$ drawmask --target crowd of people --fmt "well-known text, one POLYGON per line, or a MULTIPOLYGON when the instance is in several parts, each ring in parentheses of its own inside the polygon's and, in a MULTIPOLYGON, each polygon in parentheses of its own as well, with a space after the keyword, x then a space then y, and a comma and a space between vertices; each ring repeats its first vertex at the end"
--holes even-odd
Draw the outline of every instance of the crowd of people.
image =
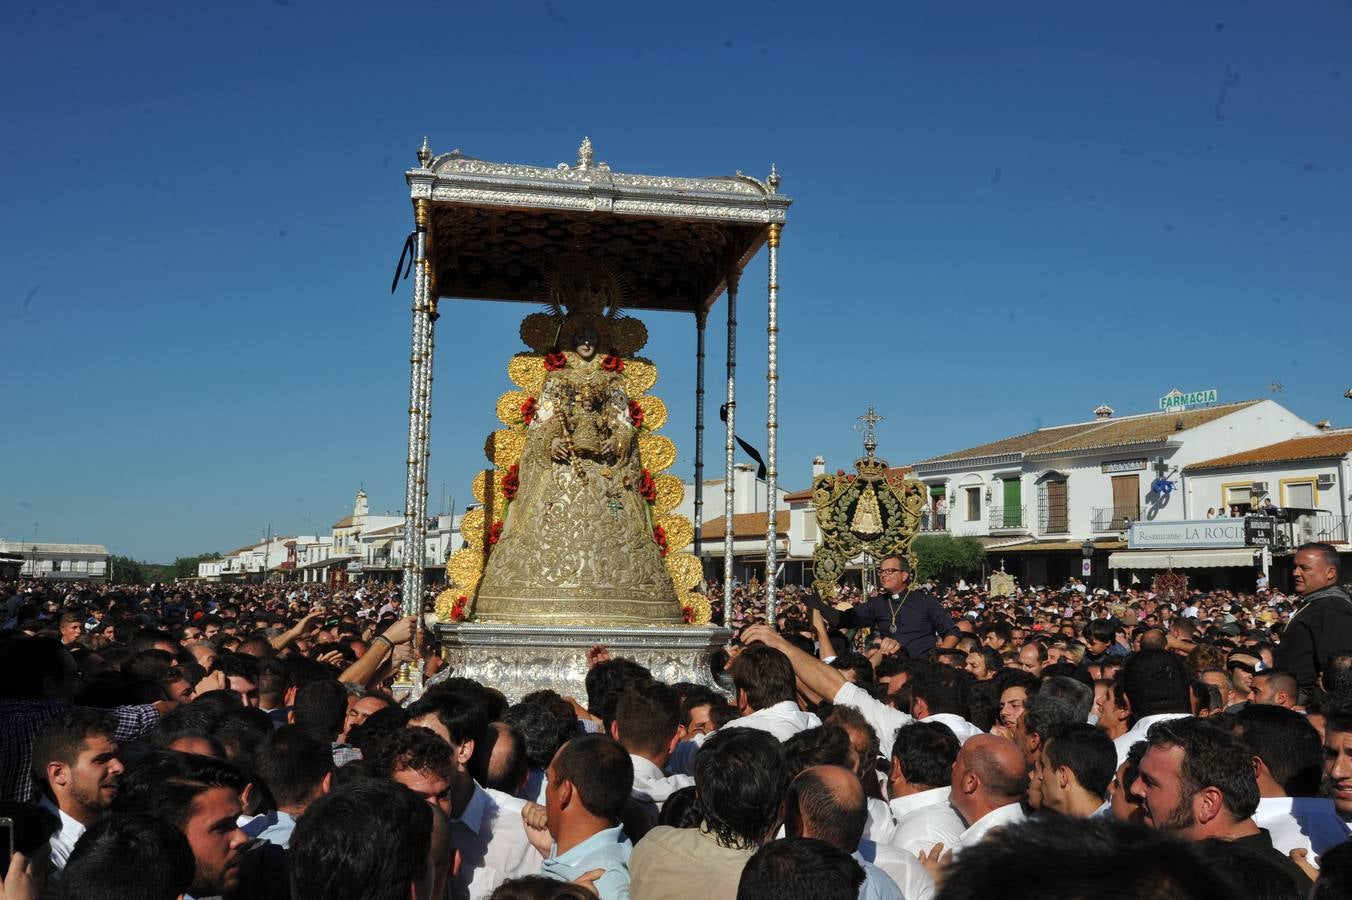
POLYGON ((1005 596, 914 581, 904 556, 879 561, 880 587, 823 600, 807 590, 785 590, 772 628, 753 584, 736 588, 732 641, 712 658, 705 683, 664 684, 640 664, 597 647, 588 655, 584 697, 544 690, 513 699, 486 685, 442 671, 415 700, 401 705, 392 690, 403 666, 441 662, 393 589, 291 585, 84 586, 31 582, 0 586, 0 829, 9 835, 0 899, 233 898, 772 898, 1179 897, 1332 898, 1352 895, 1352 600, 1342 588, 1335 549, 1311 544, 1297 550, 1290 589, 1156 596, 1142 589, 1094 590, 1081 583, 1005 596))

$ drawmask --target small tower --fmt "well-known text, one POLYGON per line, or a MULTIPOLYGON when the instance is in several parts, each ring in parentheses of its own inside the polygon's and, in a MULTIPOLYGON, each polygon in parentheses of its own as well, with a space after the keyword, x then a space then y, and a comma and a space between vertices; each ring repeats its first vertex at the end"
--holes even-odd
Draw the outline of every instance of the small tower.
POLYGON ((364 520, 368 513, 368 499, 364 487, 360 487, 356 495, 353 512, 353 518, 359 521, 364 520))

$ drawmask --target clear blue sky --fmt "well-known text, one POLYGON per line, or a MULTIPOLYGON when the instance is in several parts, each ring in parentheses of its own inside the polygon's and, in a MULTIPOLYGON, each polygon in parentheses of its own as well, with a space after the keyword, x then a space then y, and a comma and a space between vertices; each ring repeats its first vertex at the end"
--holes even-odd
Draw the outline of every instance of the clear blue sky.
MULTIPOLYGON (((390 272, 412 218, 404 175, 425 132, 436 150, 546 166, 572 159, 584 133, 616 171, 685 175, 764 173, 775 160, 794 203, 783 243, 781 470, 786 487, 805 487, 815 453, 846 467, 860 448, 855 418, 871 403, 884 415, 880 452, 897 464, 1045 425, 1084 419, 1104 401, 1123 413, 1146 411, 1169 389, 1219 388, 1222 401, 1271 396, 1306 419, 1348 423, 1352 171, 1352 5, 1347 2, 927 3, 469 3, 383 6, 298 0, 113 3, 26 1, 0 8, 0 340, 5 360, 0 455, 0 537, 97 543, 149 561, 240 546, 265 532, 325 533, 364 482, 374 512, 403 507, 410 288, 388 295, 390 272)), ((444 490, 463 509, 516 340, 522 305, 446 302, 439 328, 430 506, 444 490)), ((650 345, 686 476, 693 460, 693 326, 687 317, 655 314, 650 345)), ((741 308, 739 432, 764 446, 764 255, 746 277, 741 308)), ((716 424, 724 328, 711 325, 709 420, 716 424)), ((710 431, 708 457, 720 459, 721 435, 710 431)))

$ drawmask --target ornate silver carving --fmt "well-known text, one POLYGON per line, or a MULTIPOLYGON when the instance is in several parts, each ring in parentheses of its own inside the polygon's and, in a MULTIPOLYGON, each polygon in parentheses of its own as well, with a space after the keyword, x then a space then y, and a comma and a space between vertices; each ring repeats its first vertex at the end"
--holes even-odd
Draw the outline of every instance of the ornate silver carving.
POLYGON ((724 624, 730 627, 733 621, 734 539, 734 486, 735 434, 734 430, 736 406, 735 381, 736 357, 736 310, 740 271, 729 272, 727 280, 727 319, 726 402, 727 406, 725 448, 724 559, 724 624))
POLYGON ((435 627, 448 667, 427 682, 427 688, 448 677, 468 677, 503 692, 512 703, 534 690, 552 689, 565 696, 585 698, 586 650, 598 643, 606 646, 612 656, 630 658, 648 667, 656 678, 667 683, 687 681, 726 691, 714 677, 709 664, 712 653, 725 645, 732 633, 724 628, 685 626, 661 627, 584 627, 442 623, 435 627))

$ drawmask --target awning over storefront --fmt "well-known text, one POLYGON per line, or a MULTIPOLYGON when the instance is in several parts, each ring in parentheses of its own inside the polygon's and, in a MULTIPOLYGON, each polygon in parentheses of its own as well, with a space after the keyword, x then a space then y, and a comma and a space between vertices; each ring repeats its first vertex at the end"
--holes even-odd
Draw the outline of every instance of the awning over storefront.
POLYGON ((1227 549, 1158 550, 1113 552, 1109 555, 1108 568, 1131 570, 1242 567, 1255 567, 1255 552, 1253 548, 1227 549))

